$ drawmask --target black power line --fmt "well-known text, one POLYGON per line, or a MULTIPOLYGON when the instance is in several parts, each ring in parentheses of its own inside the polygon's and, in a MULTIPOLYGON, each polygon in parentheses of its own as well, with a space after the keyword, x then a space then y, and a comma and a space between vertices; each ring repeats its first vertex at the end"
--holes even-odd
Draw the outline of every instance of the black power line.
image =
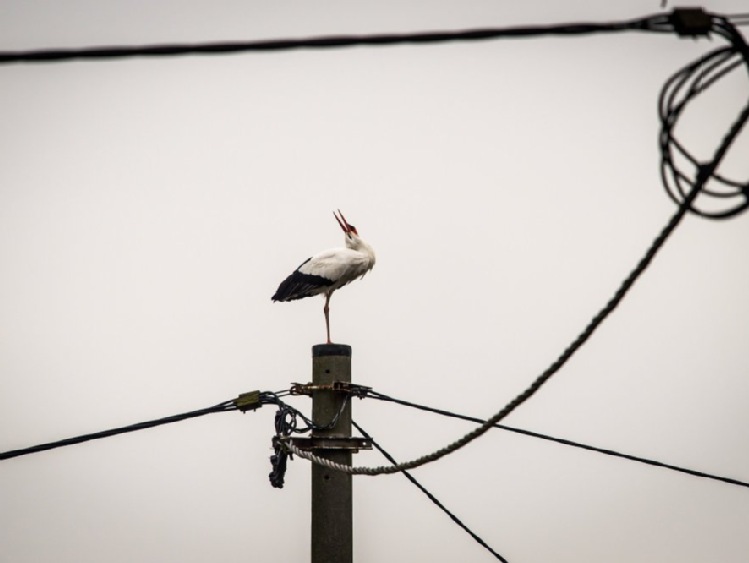
POLYGON ((190 55, 222 55, 240 53, 276 52, 306 49, 333 49, 360 46, 418 45, 462 41, 481 41, 499 39, 552 36, 573 36, 600 33, 610 33, 630 31, 669 33, 677 32, 681 35, 707 35, 712 16, 700 9, 677 8, 673 12, 614 22, 594 23, 574 23, 496 28, 362 35, 337 35, 302 38, 175 44, 166 44, 131 46, 108 46, 73 48, 58 48, 23 51, 10 51, 0 52, 0 64, 84 60, 115 59, 137 57, 168 57, 190 55))
POLYGON ((253 410, 263 405, 274 401, 267 396, 272 394, 255 392, 242 394, 235 399, 222 402, 214 406, 165 417, 149 421, 136 423, 131 425, 115 428, 24 448, 4 452, 0 452, 0 460, 4 460, 81 443, 92 440, 100 439, 154 427, 220 412, 241 411, 253 410))
MULTIPOLYGON (((733 485, 749 488, 749 482, 690 469, 659 461, 616 451, 616 450, 597 447, 582 443, 541 433, 501 424, 495 424, 494 428, 563 445, 637 462, 652 466, 659 467, 690 475, 709 479, 733 485)), ((391 402, 416 409, 441 415, 447 417, 463 420, 480 424, 486 422, 482 419, 395 398, 375 391, 370 391, 367 396, 383 401, 391 402)))

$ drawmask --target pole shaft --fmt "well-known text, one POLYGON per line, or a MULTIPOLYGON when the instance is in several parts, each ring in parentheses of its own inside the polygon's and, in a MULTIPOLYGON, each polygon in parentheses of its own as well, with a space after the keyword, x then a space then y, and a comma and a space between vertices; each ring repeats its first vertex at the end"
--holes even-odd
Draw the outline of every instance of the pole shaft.
MULTIPOLYGON (((311 501, 312 509, 311 538, 311 563, 353 563, 352 539, 352 480, 351 475, 329 469, 312 463, 311 501)), ((313 437, 351 437, 351 403, 344 405, 347 396, 340 392, 317 390, 312 393, 312 417, 316 425, 328 425, 340 411, 337 423, 330 429, 312 431, 313 437)), ((344 345, 326 344, 313 346, 313 383, 324 385, 336 381, 351 382, 351 347, 344 345)), ((317 455, 342 464, 351 465, 351 450, 314 450, 317 455)))

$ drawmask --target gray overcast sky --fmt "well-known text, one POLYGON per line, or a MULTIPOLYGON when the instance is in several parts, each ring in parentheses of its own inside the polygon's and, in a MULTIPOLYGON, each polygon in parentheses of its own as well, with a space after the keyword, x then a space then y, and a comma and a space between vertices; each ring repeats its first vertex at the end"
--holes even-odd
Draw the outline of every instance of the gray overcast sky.
MULTIPOLYGON (((675 70, 721 43, 639 33, 427 46, 0 67, 0 451, 209 406, 251 389, 277 390, 311 377, 310 346, 325 340, 321 298, 280 305, 269 300, 278 283, 308 255, 344 242, 330 211, 340 207, 378 254, 374 271, 332 297, 332 339, 353 346, 354 380, 387 394, 477 416, 489 416, 522 390, 561 352, 609 297, 675 210, 659 184, 656 102, 660 86, 675 70)), ((222 414, 0 463, 0 560, 10 562, 306 561, 309 556, 309 464, 291 461, 283 491, 269 486, 273 409, 248 414, 222 414)), ((748 429, 749 216, 718 223, 689 216, 614 316, 552 381, 506 420, 507 424, 749 481, 748 429)), ((744 562, 749 552, 749 490, 496 431, 414 475, 510 562, 744 562)), ((289 37, 337 33, 390 32, 628 18, 658 12, 660 2, 326 2, 61 2, 12 0, 0 5, 0 49, 289 37)), ((358 563, 488 561, 492 558, 400 476, 355 479, 355 553, 358 563)), ((353 417, 398 459, 410 459, 448 443, 471 426, 375 401, 356 401, 353 417)), ((749 80, 737 74, 685 115, 684 142, 706 157, 746 99, 749 80)), ((743 134, 722 171, 740 180, 749 178, 749 135, 743 134)), ((715 12, 745 12, 744 1, 705 2, 715 12)), ((380 465, 384 460, 370 451, 354 457, 357 464, 380 465)))

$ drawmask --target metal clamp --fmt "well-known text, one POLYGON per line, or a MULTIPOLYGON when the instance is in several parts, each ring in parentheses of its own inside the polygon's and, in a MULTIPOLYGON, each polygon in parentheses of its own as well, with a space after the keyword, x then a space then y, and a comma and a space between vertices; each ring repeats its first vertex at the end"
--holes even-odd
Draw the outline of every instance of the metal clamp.
POLYGON ((343 450, 357 452, 362 449, 372 450, 372 440, 370 439, 357 437, 315 436, 310 437, 296 437, 290 438, 291 443, 296 447, 302 450, 310 451, 323 450, 343 450))
POLYGON ((305 395, 312 396, 313 391, 327 391, 347 393, 359 397, 365 397, 373 388, 344 381, 335 381, 329 384, 319 384, 309 383, 305 384, 297 383, 292 383, 290 389, 290 395, 305 395))

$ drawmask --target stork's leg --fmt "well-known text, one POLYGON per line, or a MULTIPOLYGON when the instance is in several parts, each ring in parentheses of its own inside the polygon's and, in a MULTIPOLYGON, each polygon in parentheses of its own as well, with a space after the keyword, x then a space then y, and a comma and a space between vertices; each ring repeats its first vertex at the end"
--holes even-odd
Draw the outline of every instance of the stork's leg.
POLYGON ((325 300, 324 311, 326 326, 327 340, 327 344, 331 344, 330 332, 329 319, 329 304, 330 298, 332 293, 326 293, 325 300))

